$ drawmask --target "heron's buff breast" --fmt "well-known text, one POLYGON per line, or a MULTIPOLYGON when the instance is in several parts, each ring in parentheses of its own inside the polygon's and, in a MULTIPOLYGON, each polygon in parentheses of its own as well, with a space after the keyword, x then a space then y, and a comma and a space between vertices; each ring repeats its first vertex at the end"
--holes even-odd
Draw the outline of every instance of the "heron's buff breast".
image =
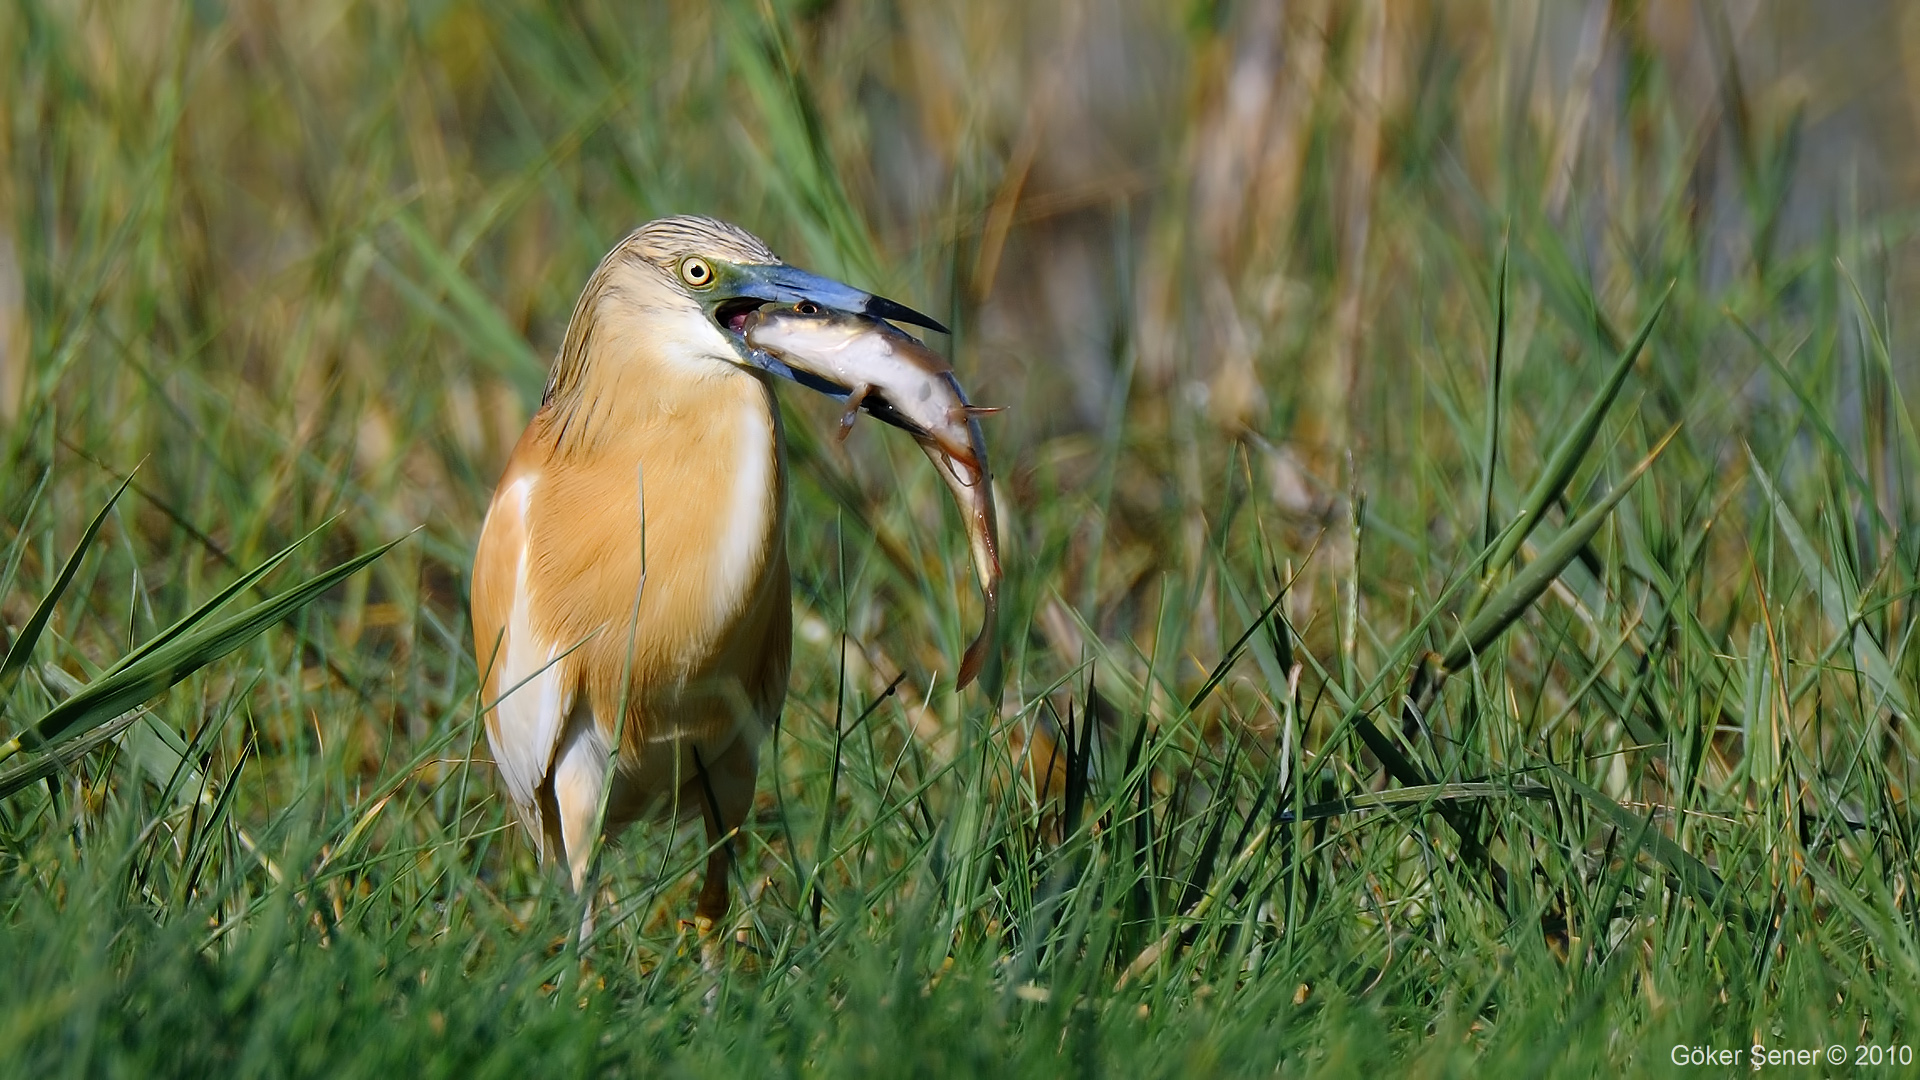
MULTIPOLYGON (((622 765, 638 767, 649 744, 680 737, 699 744, 724 744, 739 734, 756 741, 784 697, 790 646, 789 583, 784 547, 784 481, 777 416, 769 387, 750 374, 724 369, 694 383, 671 379, 671 394, 637 376, 609 378, 583 408, 590 416, 561 417, 544 408, 525 433, 489 517, 488 535, 504 499, 524 481, 525 621, 534 655, 557 655, 581 644, 555 665, 566 699, 584 698, 610 742, 626 686, 622 765), (585 420, 591 439, 567 444, 564 432, 585 420)), ((509 624, 513 599, 475 591, 476 633, 483 641, 509 624)), ((514 684, 506 678, 517 665, 504 665, 495 679, 494 697, 514 684)), ((492 536, 483 535, 481 558, 487 558, 492 536)), ((511 535, 501 535, 501 548, 514 547, 511 535)))

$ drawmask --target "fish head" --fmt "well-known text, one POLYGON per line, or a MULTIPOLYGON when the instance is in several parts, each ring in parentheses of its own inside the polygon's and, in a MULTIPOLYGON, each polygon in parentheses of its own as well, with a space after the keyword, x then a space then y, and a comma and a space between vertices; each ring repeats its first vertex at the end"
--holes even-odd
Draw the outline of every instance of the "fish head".
POLYGON ((764 306, 748 314, 741 328, 742 336, 750 348, 786 357, 822 356, 838 353, 868 335, 898 333, 882 320, 829 308, 811 300, 802 300, 796 303, 764 306))

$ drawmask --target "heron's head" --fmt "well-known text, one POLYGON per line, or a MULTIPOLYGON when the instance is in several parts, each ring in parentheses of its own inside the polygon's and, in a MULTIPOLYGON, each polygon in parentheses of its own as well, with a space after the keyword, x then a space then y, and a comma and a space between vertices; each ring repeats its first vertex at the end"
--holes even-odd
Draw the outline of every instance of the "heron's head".
POLYGON ((697 215, 656 219, 640 227, 607 256, 582 294, 555 377, 562 380, 571 353, 584 353, 602 332, 632 331, 632 340, 645 340, 669 362, 694 366, 713 363, 752 366, 791 378, 793 373, 757 354, 746 344, 743 333, 748 315, 767 303, 814 304, 824 309, 879 317, 946 331, 938 322, 899 303, 783 263, 758 237, 725 222, 697 215))

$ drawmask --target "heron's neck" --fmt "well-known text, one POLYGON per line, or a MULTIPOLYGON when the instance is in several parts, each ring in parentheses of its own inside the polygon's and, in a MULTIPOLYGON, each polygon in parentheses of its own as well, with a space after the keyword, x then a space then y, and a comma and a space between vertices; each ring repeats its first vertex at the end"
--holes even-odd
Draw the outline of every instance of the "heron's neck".
POLYGON ((541 419, 555 452, 564 455, 604 453, 613 446, 678 430, 684 425, 745 422, 740 416, 759 414, 756 423, 777 423, 771 392, 760 373, 703 355, 696 347, 659 328, 611 319, 589 328, 577 343, 570 331, 541 410, 541 419), (751 407, 754 402, 764 402, 764 410, 751 407))

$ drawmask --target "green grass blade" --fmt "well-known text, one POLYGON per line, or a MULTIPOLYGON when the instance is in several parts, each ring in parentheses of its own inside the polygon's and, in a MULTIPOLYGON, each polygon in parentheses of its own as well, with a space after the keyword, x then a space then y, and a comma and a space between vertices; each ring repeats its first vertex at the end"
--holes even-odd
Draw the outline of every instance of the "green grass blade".
POLYGON ((76 574, 87 550, 113 508, 132 480, 130 473, 89 523, 62 568, 53 585, 23 626, 0 663, 0 694, 4 694, 19 671, 26 663, 44 630, 58 601, 76 574))
POLYGON ((0 801, 5 799, 37 783, 113 740, 144 715, 143 710, 131 709, 78 737, 64 741, 45 753, 34 754, 0 771, 0 801))
POLYGON ((1745 915, 1745 909, 1725 893, 1724 883, 1707 865, 1657 828, 1649 828, 1647 821, 1624 807, 1603 792, 1583 782, 1553 763, 1547 761, 1542 768, 1564 783, 1617 828, 1630 835, 1645 836, 1644 847, 1687 888, 1711 904, 1719 904, 1724 900, 1738 912, 1745 915))
POLYGON ((1903 436, 1910 460, 1920 465, 1920 436, 1900 390, 1900 380, 1894 370, 1890 347, 1879 323, 1873 316, 1873 311, 1852 272, 1843 265, 1839 269, 1858 307, 1858 319, 1872 348, 1870 352, 1880 368, 1900 431, 1903 436))
POLYGON ((1818 434, 1832 460, 1840 464, 1849 482, 1862 497, 1863 505, 1878 510, 1870 486, 1861 474, 1840 437, 1827 418, 1825 409, 1820 406, 1787 368, 1781 358, 1738 316, 1729 312, 1729 317, 1767 363, 1778 379, 1793 395, 1801 406, 1802 416, 1818 434))
POLYGON ((1308 804, 1296 815, 1291 809, 1281 813, 1278 819, 1285 822, 1323 820, 1363 811, 1401 807, 1436 808, 1442 803, 1497 799, 1511 797, 1536 799, 1548 797, 1547 789, 1538 785, 1517 786, 1490 782, 1455 782, 1404 787, 1385 791, 1364 793, 1328 801, 1308 804))
POLYGON ((1673 287, 1670 283, 1627 347, 1620 354, 1598 393, 1554 450, 1497 547, 1483 567, 1484 582, 1465 613, 1471 622, 1491 595, 1493 578, 1509 563, 1538 524, 1547 506, 1562 492, 1590 448, 1604 418, 1617 397, 1634 362, 1650 336, 1671 295, 1673 287))
POLYGON ((211 598, 116 661, 103 675, 110 675, 168 644, 193 627, 199 625, 239 594, 250 588, 288 559, 295 550, 329 526, 336 519, 330 518, 281 549, 222 589, 211 598))
POLYGON ((773 193, 786 204, 813 257, 827 274, 853 273, 856 282, 880 283, 880 263, 869 227, 849 196, 824 134, 822 116, 806 74, 797 64, 785 19, 771 9, 750 18, 740 7, 728 4, 722 19, 731 72, 741 81, 761 118, 760 130, 769 144, 765 148, 749 143, 747 151, 761 160, 758 175, 765 177, 773 193))
POLYGON ((1820 556, 1809 537, 1750 448, 1747 451, 1754 475, 1759 481, 1774 511, 1774 520, 1800 564, 1803 573, 1815 591, 1822 611, 1837 630, 1851 638, 1856 664, 1871 684, 1878 698, 1904 717, 1913 718, 1911 700, 1881 647, 1873 638, 1848 599, 1851 591, 1820 556))
POLYGON ((431 284, 426 287, 407 279, 397 268, 382 267, 412 303, 462 342, 474 358, 514 385, 523 394, 535 399, 546 378, 547 365, 457 263, 412 215, 403 211, 393 215, 393 225, 426 271, 431 284), (430 296, 435 288, 445 295, 451 310, 430 296))
POLYGON ((1226 651, 1201 687, 1190 698, 1186 706, 1189 712, 1195 711, 1229 674, 1256 633, 1266 628, 1286 596, 1285 589, 1280 589, 1274 597, 1248 625, 1242 633, 1226 651))
POLYGON ((45 493, 52 474, 51 469, 43 469, 34 491, 28 501, 7 554, 4 573, 0 573, 0 598, 10 594, 20 564, 28 546, 28 527, 45 493))
POLYGON ((1493 545, 1496 534, 1493 503, 1499 444, 1500 418, 1500 401, 1508 332, 1510 241, 1510 234, 1503 241, 1497 288, 1495 334, 1488 384, 1486 407, 1486 429, 1482 458, 1481 527, 1481 544, 1483 548, 1493 545))
POLYGON ((1501 590, 1457 633, 1441 663, 1446 670, 1457 671, 1516 621, 1565 569, 1606 520, 1612 510, 1662 453, 1680 429, 1677 424, 1600 502, 1577 519, 1501 590))
POLYGON ((232 652, 286 615, 300 608, 381 556, 401 541, 397 539, 355 557, 215 625, 180 636, 131 663, 122 664, 44 714, 15 744, 44 745, 78 736, 168 688, 208 664, 232 652))

